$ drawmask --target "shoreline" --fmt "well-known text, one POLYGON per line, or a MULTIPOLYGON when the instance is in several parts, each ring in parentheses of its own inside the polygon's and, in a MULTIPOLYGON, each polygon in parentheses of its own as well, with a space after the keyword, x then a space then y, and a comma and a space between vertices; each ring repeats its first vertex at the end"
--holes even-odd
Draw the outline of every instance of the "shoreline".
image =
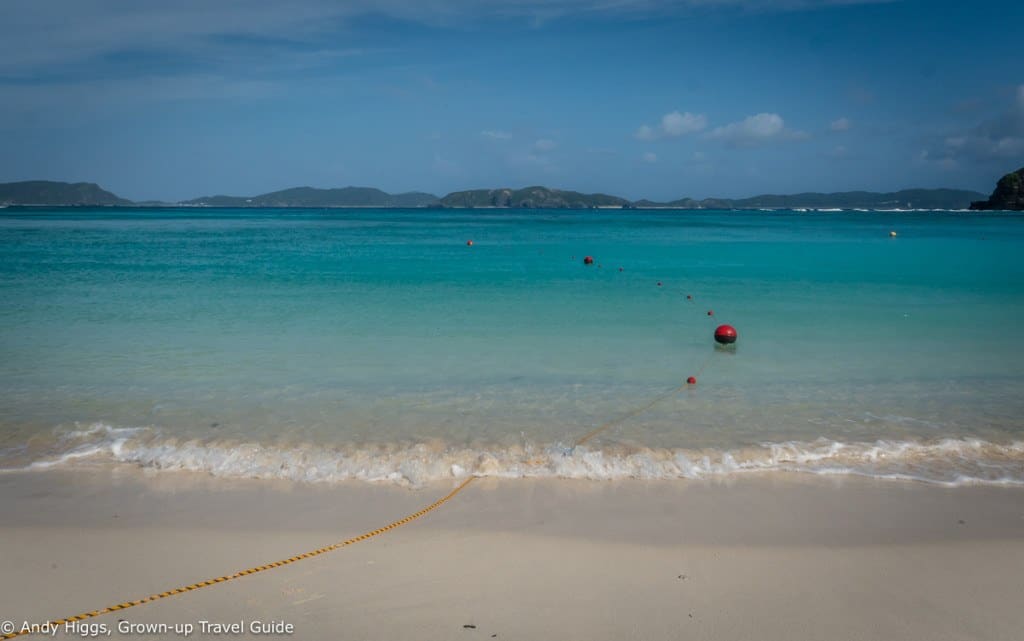
POLYGON ((501 479, 538 479, 604 481, 721 481, 753 475, 795 474, 828 477, 861 477, 886 481, 911 481, 946 487, 975 486, 1024 487, 1024 441, 992 442, 977 437, 859 441, 838 441, 821 437, 811 441, 767 441, 752 446, 680 448, 611 441, 570 447, 560 442, 491 445, 484 443, 453 445, 439 440, 348 445, 293 443, 284 446, 242 440, 163 436, 152 428, 116 428, 102 423, 68 433, 64 442, 58 439, 50 446, 36 439, 34 454, 26 451, 0 459, 0 474, 141 467, 150 472, 192 472, 225 479, 260 479, 316 483, 377 482, 412 488, 474 476, 501 479))
MULTIPOLYGON (((276 620, 294 624, 293 638, 389 639, 508 638, 658 639, 662 638, 769 639, 816 638, 1011 639, 1024 625, 1016 595, 1024 588, 1024 489, 991 487, 942 488, 918 483, 778 474, 725 481, 585 481, 481 479, 442 507, 410 524, 364 542, 296 564, 90 620, 114 626, 119 618, 134 623, 276 620)), ((325 486, 282 481, 226 480, 188 472, 159 473, 122 469, 35 472, 0 475, 0 556, 2 619, 35 621, 72 615, 287 557, 378 528, 424 507, 452 489, 450 482, 415 490, 356 482, 325 486)))

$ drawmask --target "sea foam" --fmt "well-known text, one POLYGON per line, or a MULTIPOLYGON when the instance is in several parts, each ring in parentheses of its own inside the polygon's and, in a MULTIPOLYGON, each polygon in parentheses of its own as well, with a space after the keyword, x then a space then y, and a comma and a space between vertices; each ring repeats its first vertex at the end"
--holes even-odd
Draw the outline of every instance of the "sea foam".
POLYGON ((316 445, 283 445, 225 440, 175 439, 154 428, 120 428, 98 424, 66 434, 52 452, 19 468, 36 470, 88 464, 133 464, 147 469, 201 472, 224 478, 282 479, 319 483, 350 481, 382 482, 410 486, 470 475, 503 478, 552 478, 598 480, 644 479, 651 480, 692 479, 723 479, 743 474, 785 472, 830 475, 857 475, 883 479, 904 479, 951 486, 978 484, 1024 485, 1024 440, 1001 444, 970 438, 950 438, 928 441, 906 440, 880 440, 872 442, 843 442, 827 439, 765 443, 730 449, 647 448, 615 444, 602 447, 572 446, 560 443, 489 446, 460 446, 441 442, 316 445))

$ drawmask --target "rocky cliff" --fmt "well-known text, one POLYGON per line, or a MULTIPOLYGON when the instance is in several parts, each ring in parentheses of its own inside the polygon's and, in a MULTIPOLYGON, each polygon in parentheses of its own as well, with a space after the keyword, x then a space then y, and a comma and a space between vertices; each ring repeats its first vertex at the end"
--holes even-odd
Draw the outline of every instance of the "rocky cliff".
POLYGON ((976 210, 1014 210, 1019 211, 1024 210, 1024 167, 1015 171, 1007 174, 999 180, 995 189, 988 200, 972 202, 970 208, 976 210))

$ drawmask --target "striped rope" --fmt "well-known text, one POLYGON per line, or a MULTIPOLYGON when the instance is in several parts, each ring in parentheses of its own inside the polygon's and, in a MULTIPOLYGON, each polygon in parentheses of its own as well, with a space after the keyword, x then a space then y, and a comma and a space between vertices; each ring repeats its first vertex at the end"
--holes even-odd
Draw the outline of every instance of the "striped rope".
MULTIPOLYGON (((155 594, 133 601, 127 601, 101 609, 82 613, 77 615, 48 622, 51 626, 56 627, 69 623, 92 618, 200 589, 291 564, 343 548, 383 534, 413 521, 436 509, 451 499, 473 482, 477 477, 470 476, 448 494, 422 509, 390 524, 343 541, 281 560, 239 571, 234 573, 203 581, 155 594)), ((6 640, 33 633, 32 629, 24 629, 5 634, 0 639, 6 640)))

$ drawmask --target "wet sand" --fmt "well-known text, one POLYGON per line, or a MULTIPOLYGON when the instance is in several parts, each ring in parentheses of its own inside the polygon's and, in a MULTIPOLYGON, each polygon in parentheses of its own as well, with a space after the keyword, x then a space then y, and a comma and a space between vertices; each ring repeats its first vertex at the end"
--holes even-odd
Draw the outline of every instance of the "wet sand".
MULTIPOLYGON (((89 620, 107 626, 111 638, 175 638, 174 626, 192 625, 191 638, 250 638, 252 622, 283 622, 294 627, 292 634, 263 634, 261 638, 328 639, 921 639, 1019 639, 1024 626, 1024 489, 991 487, 942 488, 918 483, 774 474, 724 483, 627 481, 611 483, 482 479, 435 512, 386 534, 316 558, 89 620), (168 623, 166 634, 120 633, 118 624, 168 623), (243 624, 244 634, 201 630, 201 621, 243 624)), ((123 469, 0 474, 0 620, 39 622, 87 611, 278 560, 380 527, 430 503, 454 487, 449 482, 415 490, 379 485, 308 485, 260 481, 231 481, 184 473, 146 473, 123 469)))

